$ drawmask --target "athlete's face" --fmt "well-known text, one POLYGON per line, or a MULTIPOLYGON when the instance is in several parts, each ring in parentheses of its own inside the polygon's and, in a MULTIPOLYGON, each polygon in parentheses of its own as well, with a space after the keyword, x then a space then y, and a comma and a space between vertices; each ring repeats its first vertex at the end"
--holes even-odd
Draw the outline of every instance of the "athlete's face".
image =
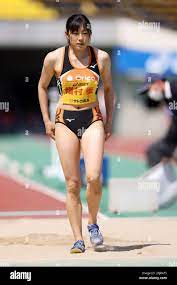
POLYGON ((72 31, 74 32, 69 31, 68 35, 67 33, 66 35, 69 41, 69 44, 74 48, 78 50, 80 50, 84 49, 88 46, 90 39, 90 35, 86 29, 85 30, 83 26, 81 26, 78 31, 72 31))

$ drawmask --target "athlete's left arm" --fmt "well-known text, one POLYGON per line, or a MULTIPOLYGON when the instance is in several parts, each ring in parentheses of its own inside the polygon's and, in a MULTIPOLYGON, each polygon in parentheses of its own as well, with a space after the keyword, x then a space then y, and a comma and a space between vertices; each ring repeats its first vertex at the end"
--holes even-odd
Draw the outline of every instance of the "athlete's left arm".
POLYGON ((104 95, 106 111, 106 120, 105 127, 106 139, 107 139, 111 136, 112 130, 112 126, 113 114, 116 102, 116 97, 115 92, 113 88, 111 70, 111 62, 109 54, 105 52, 103 52, 102 55, 101 66, 101 75, 103 83, 104 89, 104 95))

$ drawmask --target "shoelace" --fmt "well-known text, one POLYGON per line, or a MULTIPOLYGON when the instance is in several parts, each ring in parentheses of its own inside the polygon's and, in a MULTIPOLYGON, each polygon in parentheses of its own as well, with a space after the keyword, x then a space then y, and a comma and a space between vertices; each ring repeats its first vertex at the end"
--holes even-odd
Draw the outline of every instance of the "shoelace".
POLYGON ((97 227, 93 227, 90 231, 93 236, 96 237, 99 235, 99 229, 97 227))
POLYGON ((75 242, 74 246, 78 245, 83 246, 84 246, 84 242, 80 240, 79 240, 75 242))

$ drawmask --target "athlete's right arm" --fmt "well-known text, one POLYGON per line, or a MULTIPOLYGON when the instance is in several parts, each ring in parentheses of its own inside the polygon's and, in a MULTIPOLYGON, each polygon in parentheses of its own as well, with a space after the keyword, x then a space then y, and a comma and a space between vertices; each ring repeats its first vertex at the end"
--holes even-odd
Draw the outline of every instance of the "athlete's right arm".
POLYGON ((55 139, 55 124, 51 121, 49 116, 48 101, 48 94, 47 89, 54 74, 55 58, 54 54, 51 52, 49 53, 48 53, 44 60, 43 66, 40 78, 38 85, 38 96, 41 110, 43 119, 45 126, 46 130, 46 134, 50 136, 51 138, 55 139))

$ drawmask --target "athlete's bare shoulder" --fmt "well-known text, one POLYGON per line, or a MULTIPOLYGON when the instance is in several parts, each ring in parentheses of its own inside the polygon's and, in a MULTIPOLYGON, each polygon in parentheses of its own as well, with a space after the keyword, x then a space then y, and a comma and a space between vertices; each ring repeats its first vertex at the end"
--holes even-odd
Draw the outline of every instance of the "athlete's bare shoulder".
POLYGON ((46 56, 44 60, 44 68, 50 67, 56 75, 60 73, 60 71, 63 61, 65 47, 61 47, 59 48, 58 48, 54 50, 49 52, 46 56))
POLYGON ((61 47, 56 49, 52 51, 51 51, 45 56, 44 63, 46 64, 50 63, 49 64, 53 63, 54 64, 58 63, 58 60, 59 62, 64 51, 64 47, 61 47))
POLYGON ((101 71, 104 67, 106 65, 110 63, 110 57, 108 53, 103 50, 99 49, 95 47, 93 47, 94 49, 95 54, 99 65, 101 69, 101 71))
POLYGON ((103 50, 99 49, 95 47, 93 47, 94 49, 94 53, 95 51, 96 57, 99 59, 97 60, 102 60, 100 61, 107 59, 111 58, 110 57, 108 53, 103 50))

